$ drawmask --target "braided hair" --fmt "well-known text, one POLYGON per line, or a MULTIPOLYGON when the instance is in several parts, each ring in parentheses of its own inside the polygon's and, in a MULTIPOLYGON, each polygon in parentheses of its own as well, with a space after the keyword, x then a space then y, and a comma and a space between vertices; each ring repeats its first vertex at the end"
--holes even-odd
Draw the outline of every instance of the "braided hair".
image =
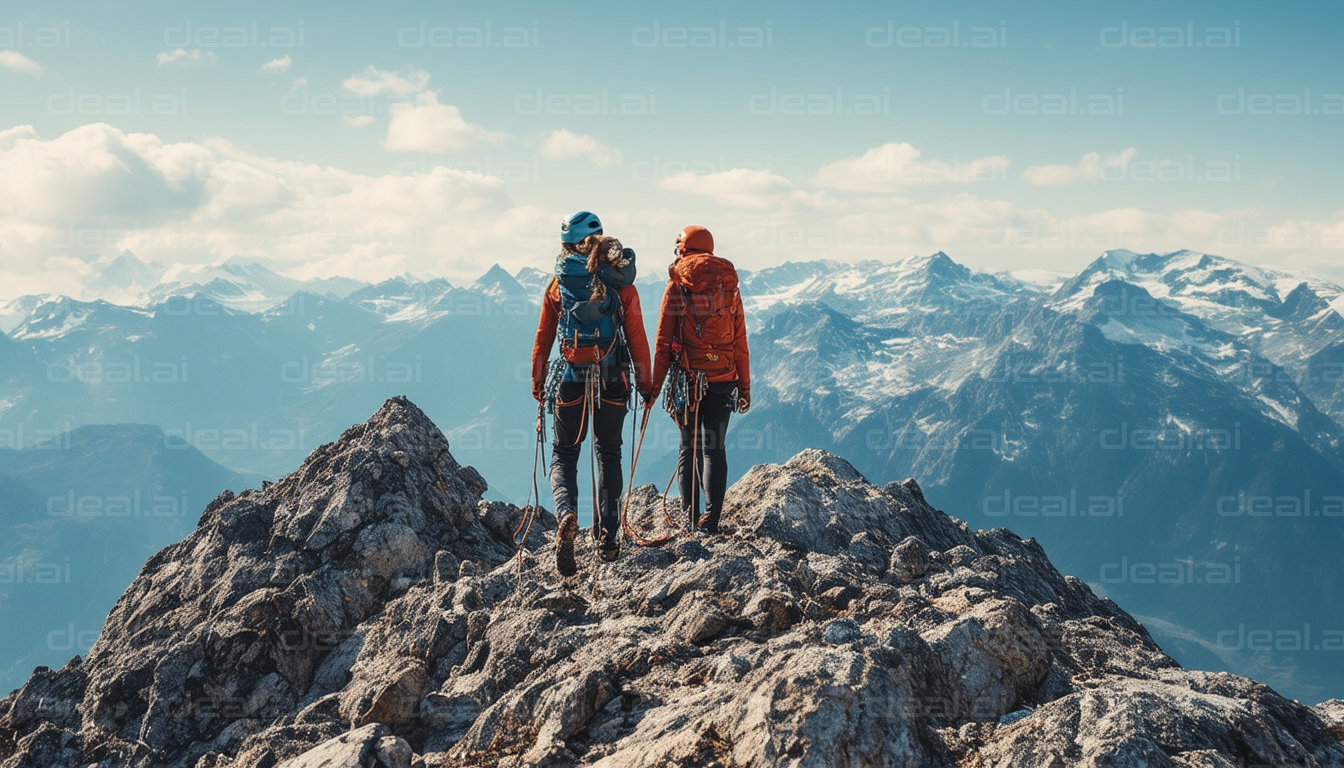
MULTIPOLYGON (((597 274, 602 267, 609 265, 622 269, 629 263, 623 252, 623 246, 617 238, 592 233, 579 243, 563 243, 563 253, 568 254, 579 254, 587 257, 586 269, 591 274, 597 274)), ((590 299, 598 302, 606 297, 606 284, 601 280, 594 280, 590 299)))

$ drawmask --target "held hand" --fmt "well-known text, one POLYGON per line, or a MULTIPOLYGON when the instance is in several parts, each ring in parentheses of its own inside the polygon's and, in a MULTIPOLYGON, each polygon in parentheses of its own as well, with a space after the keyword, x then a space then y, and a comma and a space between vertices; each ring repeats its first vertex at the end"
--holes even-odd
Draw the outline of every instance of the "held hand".
POLYGON ((640 394, 645 408, 651 408, 655 404, 660 393, 660 390, 654 390, 640 394))
POLYGON ((749 409, 751 401, 750 390, 746 389, 747 390, 740 390, 737 403, 737 412, 744 415, 749 409))
POLYGON ((532 395, 540 404, 544 399, 544 384, 533 382, 532 387, 532 395))

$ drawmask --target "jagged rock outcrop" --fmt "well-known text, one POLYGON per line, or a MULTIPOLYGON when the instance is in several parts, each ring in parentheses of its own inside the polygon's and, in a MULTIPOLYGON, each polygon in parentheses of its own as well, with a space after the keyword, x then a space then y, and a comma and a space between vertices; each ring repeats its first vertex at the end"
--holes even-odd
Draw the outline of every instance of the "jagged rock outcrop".
MULTIPOLYGON (((637 766, 1195 766, 1344 764, 1338 706, 1305 707, 1243 677, 1183 670, 1119 607, 1054 569, 1039 546, 1002 529, 978 532, 930 507, 913 480, 876 487, 837 456, 807 450, 782 465, 758 465, 730 490, 722 535, 627 551, 613 564, 599 564, 587 537, 580 538, 581 577, 562 583, 553 567, 554 519, 543 515, 520 562, 511 561, 514 507, 480 500, 486 484, 473 469, 456 464, 440 431, 410 402, 394 398, 368 421, 314 452, 297 472, 262 490, 222 495, 206 509, 195 532, 152 557, 115 607, 95 647, 59 670, 39 668, 22 688, 0 701, 0 767, 313 768, 564 765, 637 766)), ((647 485, 634 493, 632 521, 644 530, 663 518, 657 492, 647 485)))

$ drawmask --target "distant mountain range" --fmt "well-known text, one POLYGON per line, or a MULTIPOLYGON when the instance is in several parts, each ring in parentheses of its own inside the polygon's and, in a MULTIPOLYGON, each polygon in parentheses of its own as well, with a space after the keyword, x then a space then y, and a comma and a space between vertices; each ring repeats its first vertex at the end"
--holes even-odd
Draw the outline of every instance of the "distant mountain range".
MULTIPOLYGON (((75 297, 89 296, 129 306, 149 307, 161 304, 171 298, 205 295, 231 308, 252 311, 266 310, 300 290, 341 298, 368 283, 362 280, 340 277, 299 280, 281 275, 260 264, 233 258, 218 264, 167 266, 157 261, 144 262, 128 250, 101 266, 94 265, 81 285, 73 286, 65 294, 75 297)), ((0 299, 0 330, 7 332, 38 304, 54 297, 47 295, 30 295, 8 300, 0 299)))
MULTIPOLYGON (((968 271, 941 254, 892 264, 788 265, 754 274, 747 282, 761 325, 753 340, 755 374, 769 383, 736 433, 772 457, 817 444, 847 455, 871 478, 919 477, 931 501, 949 509, 973 510, 972 527, 1006 526, 1041 540, 1059 565, 1134 608, 1166 646, 1190 665, 1241 670, 1306 699, 1344 690, 1344 664, 1321 643, 1322 631, 1341 630, 1344 534, 1343 369, 1338 363, 1344 320, 1336 309, 1342 289, 1328 282, 1254 268, 1202 253, 1140 254, 1112 251, 1052 291, 968 271)), ((738 447, 739 464, 754 452, 738 447)))
POLYGON ((0 624, 7 628, 0 636, 0 689, 8 690, 25 680, 35 665, 57 666, 73 654, 87 652, 115 601, 150 554, 192 532, 204 506, 221 491, 258 485, 259 478, 239 474, 211 461, 194 449, 168 445, 160 428, 152 425, 82 426, 68 432, 44 437, 23 450, 0 450, 0 624))
MULTIPOLYGON (((941 253, 896 261, 787 263, 742 275, 757 384, 751 413, 734 419, 729 453, 734 479, 754 463, 784 460, 807 446, 842 453, 874 482, 917 476, 935 506, 974 513, 967 521, 976 529, 1004 525, 1042 540, 1061 569, 1124 601, 1180 660, 1193 666, 1229 669, 1265 680, 1288 694, 1314 700, 1344 693, 1344 665, 1318 642, 1322 631, 1342 629, 1344 474, 1344 290, 1330 282, 1187 251, 1157 255, 1110 250, 1072 278, 1051 286, 972 271, 941 253)), ((116 274, 103 280, 133 286, 135 298, 121 303, 23 296, 0 307, 9 335, 0 339, 0 448, 87 423, 153 423, 169 436, 236 470, 274 477, 393 394, 408 394, 444 429, 456 456, 499 484, 487 495, 520 503, 526 494, 536 409, 528 396, 527 363, 545 271, 493 269, 467 285, 402 276, 372 286, 336 279, 305 285, 241 262, 158 278, 154 268, 124 254, 116 274)), ((672 468, 676 432, 659 410, 647 436, 638 481, 664 483, 672 468)), ((661 292, 663 266, 645 261, 639 283, 651 332, 661 292)))

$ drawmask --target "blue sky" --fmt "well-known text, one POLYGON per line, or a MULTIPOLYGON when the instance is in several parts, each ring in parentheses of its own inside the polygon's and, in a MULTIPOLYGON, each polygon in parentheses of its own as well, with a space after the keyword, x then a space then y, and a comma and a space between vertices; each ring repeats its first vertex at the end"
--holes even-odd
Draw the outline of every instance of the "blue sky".
POLYGON ((76 3, 62 6, 10 1, 0 13, 0 277, 12 293, 77 282, 123 248, 169 263, 200 264, 239 254, 300 276, 337 273, 376 279, 403 271, 468 279, 492 264, 546 266, 558 216, 581 207, 601 213, 611 233, 662 258, 677 230, 694 221, 717 232, 721 253, 748 267, 821 256, 888 259, 940 250, 981 269, 1075 271, 1107 246, 1161 251, 1185 247, 1344 278, 1344 149, 1344 47, 1337 45, 1344 9, 1340 3, 913 4, 527 5, 400 3, 390 7, 320 3, 76 3))

